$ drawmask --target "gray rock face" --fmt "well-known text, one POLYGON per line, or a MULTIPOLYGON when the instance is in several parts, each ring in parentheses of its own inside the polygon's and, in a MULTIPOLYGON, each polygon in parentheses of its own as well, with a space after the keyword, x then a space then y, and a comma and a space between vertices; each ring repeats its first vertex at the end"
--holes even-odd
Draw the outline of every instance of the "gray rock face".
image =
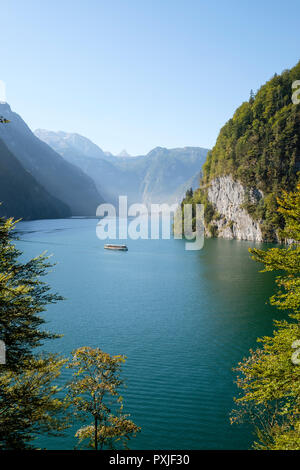
POLYGON ((263 241, 263 238, 259 222, 252 219, 245 209, 242 206, 245 202, 247 196, 252 203, 256 203, 264 196, 262 192, 254 188, 249 191, 238 181, 234 181, 232 177, 229 175, 216 178, 210 184, 208 191, 208 198, 221 217, 213 221, 211 225, 216 225, 219 237, 230 239, 246 240, 259 242, 263 241))

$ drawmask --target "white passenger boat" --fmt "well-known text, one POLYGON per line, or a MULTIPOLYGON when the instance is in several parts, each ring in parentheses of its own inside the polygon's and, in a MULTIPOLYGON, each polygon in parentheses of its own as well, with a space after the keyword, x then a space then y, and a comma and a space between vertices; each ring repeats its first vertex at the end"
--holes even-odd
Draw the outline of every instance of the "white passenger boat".
POLYGON ((105 244, 104 247, 104 249, 112 250, 123 251, 128 251, 128 249, 126 245, 109 244, 105 244))

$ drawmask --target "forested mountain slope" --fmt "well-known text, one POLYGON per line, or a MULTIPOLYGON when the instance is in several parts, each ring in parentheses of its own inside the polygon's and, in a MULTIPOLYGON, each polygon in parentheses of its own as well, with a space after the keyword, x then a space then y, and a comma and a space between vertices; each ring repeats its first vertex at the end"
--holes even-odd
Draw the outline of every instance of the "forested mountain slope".
POLYGON ((243 103, 221 130, 214 148, 209 152, 203 168, 203 176, 200 187, 194 194, 192 199, 188 197, 184 202, 203 202, 205 206, 206 229, 208 234, 226 237, 261 241, 266 240, 279 240, 283 221, 276 211, 277 207, 276 197, 280 196, 283 190, 291 191, 295 189, 300 167, 300 106, 292 103, 292 83, 300 78, 300 61, 293 69, 284 71, 281 75, 276 75, 258 90, 257 94, 251 93, 249 101, 243 103))

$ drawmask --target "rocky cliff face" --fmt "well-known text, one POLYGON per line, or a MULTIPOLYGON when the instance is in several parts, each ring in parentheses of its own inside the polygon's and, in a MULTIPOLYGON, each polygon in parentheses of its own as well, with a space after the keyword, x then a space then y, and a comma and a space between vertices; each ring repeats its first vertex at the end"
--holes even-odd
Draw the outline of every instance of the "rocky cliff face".
POLYGON ((207 234, 215 233, 214 235, 224 238, 231 239, 246 240, 259 242, 263 241, 263 238, 259 221, 254 221, 243 207, 246 199, 252 203, 256 204, 264 196, 263 193, 255 188, 248 190, 238 181, 234 181, 230 175, 216 178, 211 181, 207 193, 208 198, 215 210, 215 215, 210 224, 210 231, 207 227, 207 234))

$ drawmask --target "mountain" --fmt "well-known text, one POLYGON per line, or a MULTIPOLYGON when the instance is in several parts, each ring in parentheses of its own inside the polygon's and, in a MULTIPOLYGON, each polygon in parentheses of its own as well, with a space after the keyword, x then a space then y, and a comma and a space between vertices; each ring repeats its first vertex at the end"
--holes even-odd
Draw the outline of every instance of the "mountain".
POLYGON ((111 154, 106 153, 90 140, 76 133, 69 133, 61 131, 55 132, 50 131, 42 129, 37 129, 34 133, 39 139, 45 142, 54 149, 61 155, 68 160, 68 154, 77 155, 82 157, 109 159, 111 154))
POLYGON ((193 191, 197 189, 199 186, 200 181, 201 177, 201 172, 198 172, 186 181, 180 186, 176 189, 175 193, 171 195, 170 200, 171 201, 182 202, 186 194, 186 192, 192 189, 193 191))
POLYGON ((0 200, 2 203, 0 206, 0 216, 20 218, 25 220, 30 219, 70 217, 71 213, 70 208, 49 194, 33 177, 29 172, 24 169, 17 159, 9 150, 3 141, 0 138, 0 200))
POLYGON ((105 201, 111 202, 115 204, 117 200, 115 195, 114 184, 120 186, 122 175, 113 165, 114 159, 116 162, 118 158, 107 152, 103 152, 98 146, 88 139, 77 134, 68 133, 61 131, 55 132, 42 129, 37 129, 34 134, 41 140, 48 144, 54 150, 62 156, 65 160, 79 168, 87 175, 91 177, 95 183, 96 187, 101 193, 105 201))
POLYGON ((293 69, 284 71, 281 75, 276 75, 258 90, 256 97, 252 92, 249 101, 244 102, 220 131, 216 144, 208 156, 203 168, 203 176, 200 187, 193 195, 192 201, 190 197, 185 202, 203 202, 205 206, 205 214, 206 230, 208 234, 228 238, 234 238, 259 241, 280 241, 280 230, 283 226, 283 220, 277 211, 277 198, 284 190, 293 191, 300 174, 300 106, 292 103, 292 83, 300 78, 300 61, 293 69))
POLYGON ((182 198, 182 191, 193 179, 198 177, 207 153, 207 149, 192 147, 169 149, 158 147, 148 153, 144 159, 144 167, 145 171, 143 177, 140 187, 142 194, 142 198, 145 203, 157 203, 166 202, 171 203, 176 202, 180 202, 182 198))
POLYGON ((48 144, 70 162, 78 166, 88 175, 93 178, 97 186, 107 201, 115 203, 119 195, 128 195, 128 203, 142 202, 147 204, 168 202, 169 203, 181 201, 185 190, 188 186, 190 180, 197 179, 208 150, 203 148, 191 147, 172 149, 157 147, 144 156, 131 157, 125 156, 115 156, 106 153, 104 158, 102 150, 86 138, 80 136, 86 144, 82 152, 82 146, 76 146, 77 139, 71 138, 71 134, 40 130, 35 131, 37 136, 48 144), (69 143, 66 149, 66 142, 69 143))
POLYGON ((131 155, 127 153, 128 152, 124 149, 116 156, 121 157, 130 157, 131 155))
POLYGON ((68 162, 60 155, 49 146, 36 137, 19 115, 11 111, 10 106, 6 103, 0 103, 0 115, 4 116, 12 122, 8 124, 0 126, 0 137, 14 156, 18 159, 21 164, 44 189, 51 195, 61 201, 71 209, 71 215, 95 215, 97 207, 103 200, 96 188, 92 179, 76 166, 68 162))

